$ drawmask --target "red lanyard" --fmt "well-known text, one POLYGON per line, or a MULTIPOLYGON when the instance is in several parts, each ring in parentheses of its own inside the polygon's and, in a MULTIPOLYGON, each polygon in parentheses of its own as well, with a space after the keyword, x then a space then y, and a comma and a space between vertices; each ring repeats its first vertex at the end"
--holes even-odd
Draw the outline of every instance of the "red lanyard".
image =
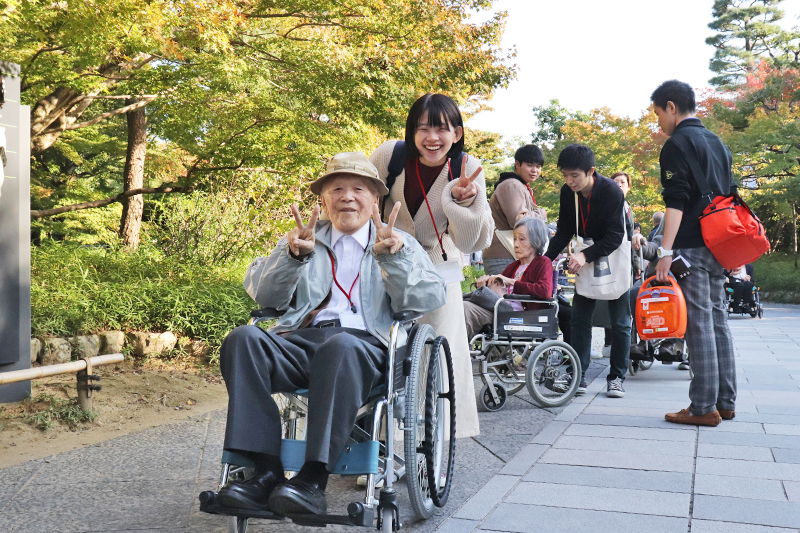
MULTIPOLYGON (((424 197, 425 202, 432 220, 436 234, 442 253, 443 260, 446 262, 447 260, 447 255, 443 247, 443 241, 438 231, 427 196, 421 177, 419 170, 419 158, 416 161, 416 170, 419 183, 422 192, 424 197)), ((452 181, 452 172, 450 166, 450 162, 449 158, 447 162, 448 166, 448 172, 450 175, 452 181)))
POLYGON ((530 184, 526 184, 526 186, 529 192, 534 206, 537 207, 538 207, 538 205, 535 201, 532 191, 532 190, 529 185, 530 184))
POLYGON ((586 231, 586 224, 590 214, 590 209, 591 191, 587 199, 587 214, 585 219, 582 211, 582 202, 579 202, 579 208, 583 227, 584 237, 587 236, 586 231))
MULTIPOLYGON (((334 262, 334 257, 332 252, 329 250, 327 251, 331 261, 333 278, 335 284, 339 289, 346 297, 350 306, 350 308, 353 313, 357 313, 356 305, 352 302, 351 297, 354 287, 360 276, 360 270, 355 278, 350 288, 350 292, 346 292, 343 288, 339 283, 336 277, 334 262)), ((368 239, 371 239, 371 226, 370 229, 370 233, 368 239)))

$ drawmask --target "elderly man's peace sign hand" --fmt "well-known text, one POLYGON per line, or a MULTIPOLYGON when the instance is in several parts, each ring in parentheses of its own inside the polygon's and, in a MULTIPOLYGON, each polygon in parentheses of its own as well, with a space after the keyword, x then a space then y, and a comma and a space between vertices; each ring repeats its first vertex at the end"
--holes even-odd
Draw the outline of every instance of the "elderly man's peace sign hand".
POLYGON ((384 226, 381 220, 380 213, 377 203, 373 205, 373 219, 377 230, 374 247, 375 254, 380 255, 388 253, 393 254, 402 248, 404 243, 402 235, 397 231, 393 227, 402 204, 398 200, 395 204, 389 217, 388 224, 384 226))
POLYGON ((296 222, 297 227, 292 229, 287 235, 287 241, 292 254, 298 257, 303 257, 309 254, 313 251, 315 243, 315 228, 320 210, 318 206, 313 209, 311 217, 307 225, 304 225, 298 208, 296 204, 291 204, 291 210, 296 222))
POLYGON ((466 154, 464 154, 461 169, 461 175, 456 184, 451 191, 453 198, 458 201, 461 201, 469 199, 475 196, 478 190, 477 186, 474 182, 482 171, 482 167, 478 167, 472 174, 471 176, 467 177, 466 173, 466 169, 468 158, 466 154))

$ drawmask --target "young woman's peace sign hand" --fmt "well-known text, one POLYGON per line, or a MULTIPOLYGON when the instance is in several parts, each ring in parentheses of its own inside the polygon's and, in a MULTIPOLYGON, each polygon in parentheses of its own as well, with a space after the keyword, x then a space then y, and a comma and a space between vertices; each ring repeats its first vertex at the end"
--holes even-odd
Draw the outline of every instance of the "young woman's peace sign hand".
POLYGON ((482 171, 482 167, 478 167, 472 174, 471 176, 467 177, 466 173, 466 169, 468 158, 464 153, 461 168, 461 175, 456 184, 451 191, 453 198, 458 201, 466 200, 475 196, 478 190, 474 182, 475 179, 479 176, 482 171))
POLYGON ((313 251, 315 243, 315 226, 317 222, 320 210, 318 206, 313 209, 311 217, 307 225, 304 225, 298 208, 296 204, 291 204, 291 210, 296 222, 297 227, 292 229, 287 235, 287 241, 292 254, 298 257, 303 257, 309 254, 313 251))
POLYGON ((374 249, 375 254, 382 255, 387 253, 394 254, 402 248, 404 243, 402 235, 393 228, 402 203, 398 201, 394 205, 389 217, 388 224, 384 226, 381 220, 380 213, 377 203, 373 204, 373 213, 372 217, 376 227, 376 235, 374 249))

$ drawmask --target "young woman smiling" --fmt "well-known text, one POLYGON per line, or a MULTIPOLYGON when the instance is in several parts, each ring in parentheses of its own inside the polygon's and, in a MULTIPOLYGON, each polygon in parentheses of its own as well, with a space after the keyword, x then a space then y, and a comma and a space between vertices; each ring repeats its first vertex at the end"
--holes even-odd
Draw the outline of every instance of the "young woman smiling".
MULTIPOLYGON (((490 244, 495 229, 486 195, 485 178, 479 161, 474 157, 462 153, 461 173, 454 173, 451 167, 453 157, 461 154, 463 147, 463 120, 455 101, 443 94, 425 94, 412 105, 406 122, 405 143, 405 165, 392 184, 386 205, 402 202, 395 226, 413 235, 428 253, 431 260, 448 283, 448 297, 445 306, 426 314, 423 321, 432 325, 438 334, 447 337, 453 354, 456 395, 457 438, 480 434, 460 286, 463 264, 463 254, 482 250, 490 244)), ((389 166, 397 141, 388 141, 379 146, 370 158, 385 182, 389 174, 389 166)))

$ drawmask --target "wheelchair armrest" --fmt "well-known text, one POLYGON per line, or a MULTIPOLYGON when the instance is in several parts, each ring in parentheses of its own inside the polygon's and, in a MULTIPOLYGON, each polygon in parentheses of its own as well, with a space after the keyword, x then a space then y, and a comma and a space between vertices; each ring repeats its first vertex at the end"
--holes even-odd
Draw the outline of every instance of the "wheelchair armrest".
POLYGON ((540 299, 530 295, 518 294, 507 294, 503 296, 504 299, 509 300, 529 302, 534 302, 549 303, 554 301, 552 298, 548 299, 540 299))
POLYGON ((277 318, 283 315, 286 311, 279 311, 273 308, 261 308, 263 309, 252 310, 250 313, 251 318, 254 318, 264 320, 270 319, 277 318))
POLYGON ((393 314, 393 321, 397 322, 404 323, 411 321, 420 319, 423 315, 422 313, 415 311, 402 311, 393 314))

